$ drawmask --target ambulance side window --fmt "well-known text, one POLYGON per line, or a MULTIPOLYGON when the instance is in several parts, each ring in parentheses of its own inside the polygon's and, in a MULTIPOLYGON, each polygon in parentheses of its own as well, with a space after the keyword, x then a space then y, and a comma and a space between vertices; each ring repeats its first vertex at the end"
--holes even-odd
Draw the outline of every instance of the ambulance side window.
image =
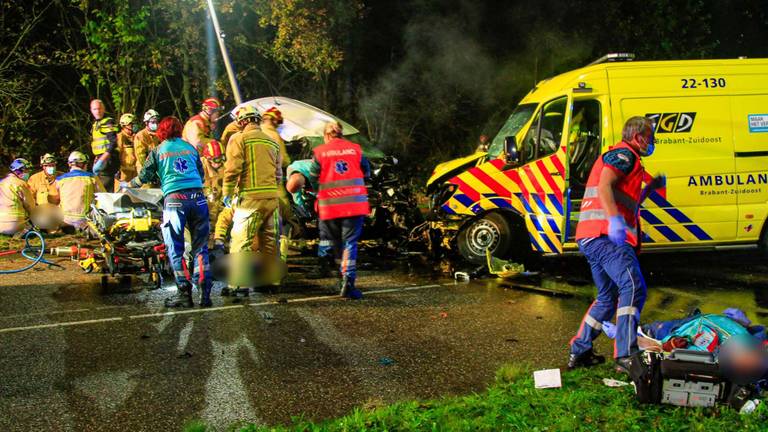
POLYGON ((592 166, 600 153, 602 140, 600 127, 601 121, 600 103, 596 100, 578 100, 573 102, 572 117, 567 143, 572 187, 577 188, 581 185, 585 185, 592 166))
POLYGON ((525 137, 523 143, 524 154, 526 162, 542 158, 556 152, 559 147, 562 138, 565 121, 565 115, 567 103, 567 97, 562 97, 546 103, 537 115, 525 137))

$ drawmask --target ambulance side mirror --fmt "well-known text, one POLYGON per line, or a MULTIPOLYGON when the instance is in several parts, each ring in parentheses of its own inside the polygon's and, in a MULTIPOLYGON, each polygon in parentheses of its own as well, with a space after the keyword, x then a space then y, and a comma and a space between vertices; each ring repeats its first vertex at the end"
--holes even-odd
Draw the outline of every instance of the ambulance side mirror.
POLYGON ((504 140, 504 154, 505 164, 509 166, 514 166, 519 164, 519 156, 518 149, 515 136, 507 136, 504 140))

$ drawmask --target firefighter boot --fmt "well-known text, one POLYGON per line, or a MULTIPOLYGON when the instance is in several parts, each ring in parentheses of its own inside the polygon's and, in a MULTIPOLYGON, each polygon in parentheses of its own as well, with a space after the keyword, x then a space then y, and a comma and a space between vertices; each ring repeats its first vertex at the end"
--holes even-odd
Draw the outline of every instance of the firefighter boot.
POLYGON ((165 299, 165 308, 193 307, 194 305, 192 297, 192 289, 191 284, 187 283, 182 285, 178 286, 176 295, 165 299))

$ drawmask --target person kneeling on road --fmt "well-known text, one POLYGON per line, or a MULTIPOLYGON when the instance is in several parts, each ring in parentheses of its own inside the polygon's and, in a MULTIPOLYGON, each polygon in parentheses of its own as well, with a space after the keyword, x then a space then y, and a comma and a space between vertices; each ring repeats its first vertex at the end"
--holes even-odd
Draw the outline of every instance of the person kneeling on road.
POLYGON ((63 217, 63 222, 67 225, 81 231, 86 229, 88 225, 88 215, 91 210, 91 206, 95 199, 95 193, 107 192, 100 178, 87 170, 87 156, 79 151, 73 151, 68 158, 68 163, 70 171, 57 177, 56 184, 61 199, 59 204, 63 217))
POLYGON ((588 260, 597 289, 597 298, 588 309, 576 335, 571 341, 571 346, 568 367, 591 366, 604 362, 604 357, 596 355, 593 350, 592 342, 600 333, 603 321, 609 320, 616 314, 617 324, 615 350, 614 355, 617 367, 628 371, 632 353, 638 352, 636 329, 638 325, 647 290, 636 253, 640 246, 640 236, 638 218, 640 203, 654 190, 665 185, 664 176, 657 176, 643 189, 644 170, 640 156, 650 157, 654 150, 653 125, 648 118, 636 116, 627 120, 622 131, 622 141, 603 154, 594 164, 587 182, 584 198, 581 205, 579 222, 577 226, 576 239, 580 249, 588 260))
POLYGON ((201 291, 200 305, 209 308, 212 304, 210 296, 212 281, 207 245, 210 228, 208 205, 203 189, 204 170, 198 153, 193 145, 181 139, 182 123, 175 117, 166 117, 160 122, 157 133, 161 143, 157 148, 151 151, 138 176, 129 183, 122 183, 121 187, 139 187, 143 184, 159 181, 164 197, 164 206, 162 231, 178 290, 177 295, 166 299, 165 306, 170 308, 177 307, 193 307, 191 272, 201 291), (191 255, 193 259, 194 273, 187 266, 184 257, 184 235, 185 227, 189 229, 191 236, 191 255))
POLYGON ((359 145, 342 138, 342 128, 339 123, 331 122, 326 125, 324 132, 324 144, 314 148, 314 157, 318 174, 318 184, 317 205, 318 209, 320 240, 318 248, 318 255, 321 260, 335 260, 340 263, 340 271, 342 279, 340 286, 340 296, 352 299, 361 299, 363 295, 361 291, 355 287, 358 244, 362 231, 364 219, 370 212, 365 179, 370 177, 370 167, 359 145))

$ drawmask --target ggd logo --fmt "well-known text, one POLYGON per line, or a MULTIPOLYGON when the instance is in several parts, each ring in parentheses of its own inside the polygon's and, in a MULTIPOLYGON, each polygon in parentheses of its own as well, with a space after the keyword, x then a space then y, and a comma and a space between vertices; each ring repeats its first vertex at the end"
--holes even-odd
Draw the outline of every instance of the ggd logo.
POLYGON ((674 112, 672 113, 651 113, 645 114, 645 117, 651 119, 654 125, 654 133, 690 133, 692 130, 697 112, 674 112))

